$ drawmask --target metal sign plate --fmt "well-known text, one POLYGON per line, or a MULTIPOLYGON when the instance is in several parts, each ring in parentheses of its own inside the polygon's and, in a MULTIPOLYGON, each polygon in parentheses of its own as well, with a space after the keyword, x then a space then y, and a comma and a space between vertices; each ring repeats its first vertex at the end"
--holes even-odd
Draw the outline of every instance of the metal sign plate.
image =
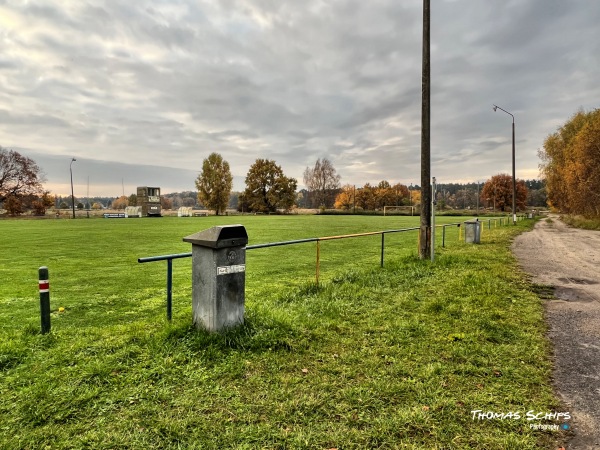
POLYGON ((240 265, 223 266, 217 267, 217 275, 224 275, 238 273, 245 272, 245 263, 240 265))

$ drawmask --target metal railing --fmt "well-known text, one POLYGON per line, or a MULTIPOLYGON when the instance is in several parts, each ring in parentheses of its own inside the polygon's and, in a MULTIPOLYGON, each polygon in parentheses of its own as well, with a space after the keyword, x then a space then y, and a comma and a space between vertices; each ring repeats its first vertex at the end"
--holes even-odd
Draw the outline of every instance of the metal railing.
MULTIPOLYGON (((310 238, 250 245, 246 246, 246 251, 264 248, 316 242, 316 265, 315 276, 316 284, 319 285, 320 271, 320 242, 325 241, 379 235, 381 235, 380 267, 384 266, 385 235, 388 234, 405 232, 419 230, 421 227, 412 227, 410 228, 397 229, 342 235, 310 238)), ((167 318, 170 322, 172 318, 172 260, 177 259, 191 257, 193 252, 182 253, 138 258, 138 263, 145 263, 161 261, 167 261, 167 296, 166 300, 167 318)), ((462 239, 461 227, 462 221, 457 223, 443 224, 436 226, 436 228, 442 228, 442 247, 445 247, 446 235, 446 227, 459 227, 459 240, 462 239)), ((496 228, 498 219, 501 226, 509 224, 509 218, 494 218, 487 220, 488 224, 488 229, 491 229, 491 223, 493 220, 496 228)))
MULTIPOLYGON (((324 241, 377 235, 381 235, 381 256, 380 263, 382 268, 384 264, 384 258, 385 236, 387 234, 404 232, 418 230, 419 226, 410 228, 398 229, 343 235, 310 238, 251 245, 246 246, 246 251, 264 248, 316 242, 316 268, 315 273, 316 283, 319 284, 320 272, 320 242, 324 241)), ((167 261, 167 297, 166 302, 168 320, 172 320, 172 260, 177 259, 191 257, 193 252, 184 253, 146 257, 138 258, 138 263, 145 263, 161 261, 167 261)))

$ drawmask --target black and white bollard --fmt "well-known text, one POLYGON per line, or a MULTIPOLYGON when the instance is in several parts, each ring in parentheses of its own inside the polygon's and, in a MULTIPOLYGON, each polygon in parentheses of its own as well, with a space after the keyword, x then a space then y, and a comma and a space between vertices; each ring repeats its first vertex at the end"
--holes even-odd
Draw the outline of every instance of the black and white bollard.
POLYGON ((43 266, 39 268, 39 288, 40 302, 41 324, 41 333, 44 334, 49 333, 51 329, 50 310, 49 278, 49 272, 47 266, 43 266))

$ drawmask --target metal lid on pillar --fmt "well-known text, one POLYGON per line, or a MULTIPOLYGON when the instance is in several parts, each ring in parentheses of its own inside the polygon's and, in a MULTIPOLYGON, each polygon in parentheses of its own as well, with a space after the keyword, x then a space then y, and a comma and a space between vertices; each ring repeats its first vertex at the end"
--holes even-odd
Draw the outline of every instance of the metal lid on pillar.
POLYGON ((211 248, 222 248, 244 246, 248 243, 248 236, 245 227, 239 223, 234 225, 229 225, 217 226, 204 230, 183 238, 183 242, 188 242, 199 246, 211 248))

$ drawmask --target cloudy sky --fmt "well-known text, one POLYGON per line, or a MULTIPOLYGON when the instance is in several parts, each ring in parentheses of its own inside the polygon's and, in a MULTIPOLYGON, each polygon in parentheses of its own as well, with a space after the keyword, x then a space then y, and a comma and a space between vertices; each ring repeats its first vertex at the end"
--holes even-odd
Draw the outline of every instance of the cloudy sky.
MULTIPOLYGON (((60 194, 69 192, 69 163, 74 156, 73 171, 76 195, 92 195, 133 194, 137 185, 158 185, 166 192, 192 190, 203 159, 216 150, 231 164, 235 189, 243 190, 245 173, 257 157, 273 159, 302 185, 303 170, 321 157, 330 158, 345 183, 360 185, 381 180, 420 184, 420 139, 422 0, 395 0, 0 0, 0 145, 33 158, 46 173, 48 189, 60 194)), ((600 1, 588 0, 431 0, 432 36, 432 173, 440 183, 484 180, 497 173, 511 172, 511 116, 491 109, 494 103, 515 114, 518 178, 538 178, 538 152, 545 138, 579 109, 600 108, 600 1)))

